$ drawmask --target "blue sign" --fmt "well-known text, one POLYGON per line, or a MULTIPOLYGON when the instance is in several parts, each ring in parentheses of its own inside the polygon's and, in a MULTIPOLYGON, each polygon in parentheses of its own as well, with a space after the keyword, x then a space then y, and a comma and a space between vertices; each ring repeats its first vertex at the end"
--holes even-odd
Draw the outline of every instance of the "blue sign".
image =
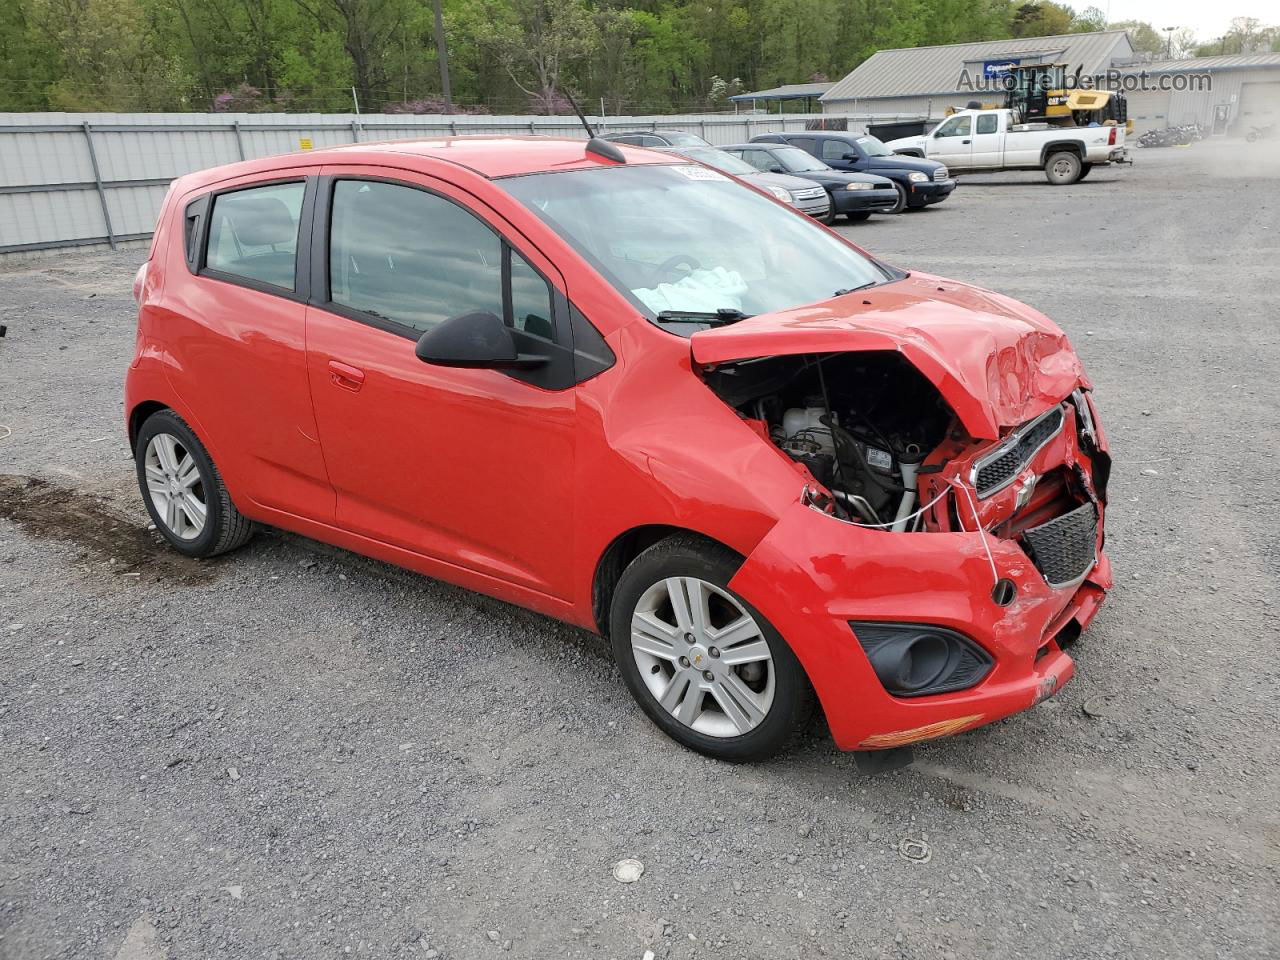
POLYGON ((1001 77, 1005 75, 1014 67, 1020 65, 1020 59, 1012 58, 998 60, 984 61, 983 66, 983 76, 987 79, 993 79, 1001 77))

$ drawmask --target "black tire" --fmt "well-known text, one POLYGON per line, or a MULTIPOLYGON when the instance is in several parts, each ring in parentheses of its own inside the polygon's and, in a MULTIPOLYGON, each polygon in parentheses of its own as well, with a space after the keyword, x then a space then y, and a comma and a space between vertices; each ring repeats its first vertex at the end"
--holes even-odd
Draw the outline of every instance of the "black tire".
POLYGON ((830 226, 834 224, 836 220, 837 214, 835 209, 834 200, 831 200, 826 214, 818 218, 824 225, 830 226))
POLYGON ((1091 163, 1084 163, 1081 168, 1081 172, 1078 178, 1077 182, 1084 180, 1089 174, 1095 165, 1091 163))
POLYGON ((1067 151, 1059 151, 1049 155, 1046 159, 1044 166, 1044 172, 1049 183, 1053 185, 1072 185, 1081 178, 1082 162, 1077 154, 1067 151))
POLYGON ((850 222, 856 223, 866 221, 871 215, 872 211, 854 211, 845 215, 850 222))
POLYGON ((143 500, 157 529, 176 551, 192 557, 207 558, 238 548, 248 541, 256 530, 255 524, 243 516, 234 505, 218 471, 203 444, 183 419, 170 409, 155 412, 144 422, 137 435, 134 453, 138 481, 143 500), (157 509, 147 484, 146 471, 146 452, 151 441, 160 434, 169 434, 193 461, 199 474, 199 484, 207 512, 203 527, 198 535, 186 540, 174 532, 157 509))
POLYGON ((778 632, 749 604, 726 587, 741 565, 741 558, 725 547, 691 535, 676 535, 647 548, 625 569, 614 592, 610 612, 610 632, 613 654, 626 684, 639 706, 659 728, 680 744, 711 757, 729 761, 753 761, 766 759, 785 749, 808 725, 814 710, 814 694, 801 664, 778 632), (669 577, 693 577, 713 585, 740 605, 754 620, 768 646, 773 674, 773 698, 763 719, 754 728, 738 736, 710 736, 685 725, 662 706, 642 678, 631 644, 632 618, 641 599, 649 589, 669 577))
POLYGON ((892 207, 882 212, 888 214, 897 214, 901 213, 907 208, 908 200, 908 195, 906 189, 901 185, 895 182, 893 185, 898 195, 897 203, 892 207))

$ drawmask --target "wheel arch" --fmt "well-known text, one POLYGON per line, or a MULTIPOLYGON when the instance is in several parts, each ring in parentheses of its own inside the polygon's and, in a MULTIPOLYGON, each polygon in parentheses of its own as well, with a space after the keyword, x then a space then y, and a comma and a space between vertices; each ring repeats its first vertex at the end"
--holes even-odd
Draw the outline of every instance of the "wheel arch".
POLYGON ((1042 148, 1039 165, 1043 166, 1054 153, 1066 152, 1074 154, 1083 162, 1085 154, 1081 141, 1069 140, 1053 141, 1042 148))
POLYGON ((129 447, 131 451, 135 451, 137 436, 142 426, 149 417, 160 411, 172 409, 168 404, 152 400, 138 402, 131 410, 128 419, 128 435, 129 447))
POLYGON ((657 543, 675 536, 689 536, 730 551, 742 561, 746 558, 731 546, 700 531, 671 524, 646 524, 633 527, 615 537, 598 558, 593 575, 591 596, 593 621, 600 635, 608 639, 610 607, 615 590, 624 570, 642 552, 657 543))

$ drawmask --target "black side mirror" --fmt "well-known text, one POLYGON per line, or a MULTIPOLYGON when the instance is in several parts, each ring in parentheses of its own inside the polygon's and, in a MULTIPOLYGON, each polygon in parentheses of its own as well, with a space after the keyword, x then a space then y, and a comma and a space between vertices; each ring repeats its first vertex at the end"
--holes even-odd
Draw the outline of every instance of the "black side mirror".
POLYGON ((786 172, 782 166, 777 164, 774 164, 769 167, 768 172, 775 174, 785 174, 786 172))
POLYGON ((541 366, 549 361, 545 356, 520 353, 511 329, 504 324, 501 318, 490 312, 481 311, 457 315, 447 319, 421 336, 416 345, 415 355, 424 362, 446 367, 488 369, 526 369, 541 366))

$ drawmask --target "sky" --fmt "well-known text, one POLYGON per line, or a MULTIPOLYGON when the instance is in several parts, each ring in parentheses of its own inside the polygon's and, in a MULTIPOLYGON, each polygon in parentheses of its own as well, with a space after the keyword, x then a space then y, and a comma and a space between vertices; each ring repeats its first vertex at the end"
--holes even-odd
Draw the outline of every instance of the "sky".
POLYGON ((1149 22, 1158 29, 1173 26, 1192 29, 1199 40, 1206 41, 1221 35, 1229 29, 1231 18, 1241 16, 1257 18, 1264 25, 1280 25, 1280 9, 1274 0, 1221 0, 1215 3, 1208 0, 1109 0, 1078 0, 1072 6, 1078 9, 1094 4, 1108 14, 1108 21, 1136 20, 1149 22))

